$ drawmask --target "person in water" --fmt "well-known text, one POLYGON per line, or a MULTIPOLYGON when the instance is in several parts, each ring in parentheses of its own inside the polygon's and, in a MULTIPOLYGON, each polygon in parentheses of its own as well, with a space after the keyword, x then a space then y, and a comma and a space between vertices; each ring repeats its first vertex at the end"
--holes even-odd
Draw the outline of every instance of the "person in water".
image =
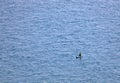
POLYGON ((77 57, 76 55, 76 59, 78 59, 79 58, 80 60, 82 56, 81 51, 77 57))

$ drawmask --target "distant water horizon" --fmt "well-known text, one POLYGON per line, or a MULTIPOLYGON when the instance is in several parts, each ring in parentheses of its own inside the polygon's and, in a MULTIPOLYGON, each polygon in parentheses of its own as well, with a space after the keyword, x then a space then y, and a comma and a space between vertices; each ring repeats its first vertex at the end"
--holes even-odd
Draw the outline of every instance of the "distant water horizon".
POLYGON ((119 65, 120 59, 120 0, 0 0, 0 83, 120 83, 120 63, 119 65), (80 52, 82 53, 82 59, 76 59, 80 52))

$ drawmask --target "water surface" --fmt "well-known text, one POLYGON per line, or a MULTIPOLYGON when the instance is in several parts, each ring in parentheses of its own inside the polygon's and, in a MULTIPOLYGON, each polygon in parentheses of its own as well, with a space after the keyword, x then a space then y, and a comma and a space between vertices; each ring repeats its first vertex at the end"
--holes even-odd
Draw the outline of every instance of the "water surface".
POLYGON ((0 0, 0 83, 120 83, 120 63, 119 65, 120 59, 120 0, 61 0, 0 0), (80 53, 78 52, 82 52, 82 59, 76 59, 76 56, 80 53))

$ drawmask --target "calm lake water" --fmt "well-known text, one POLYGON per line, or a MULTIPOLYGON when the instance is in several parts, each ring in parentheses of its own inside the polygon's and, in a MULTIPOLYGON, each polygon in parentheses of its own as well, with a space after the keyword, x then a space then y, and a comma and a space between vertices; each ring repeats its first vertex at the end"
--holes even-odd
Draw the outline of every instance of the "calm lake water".
POLYGON ((120 0, 0 0, 0 83, 120 83, 120 63, 119 65, 120 59, 120 0), (76 56, 81 52, 82 54, 82 59, 76 59, 76 56))

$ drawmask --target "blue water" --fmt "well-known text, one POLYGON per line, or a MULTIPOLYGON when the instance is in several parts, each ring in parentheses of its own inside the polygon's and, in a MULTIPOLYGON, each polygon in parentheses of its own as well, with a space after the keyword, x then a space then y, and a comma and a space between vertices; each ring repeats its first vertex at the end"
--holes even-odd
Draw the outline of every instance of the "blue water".
POLYGON ((0 0, 0 83, 120 83, 120 63, 119 65, 120 59, 120 0, 0 0), (82 59, 76 59, 76 57, 80 51, 82 54, 82 59))

